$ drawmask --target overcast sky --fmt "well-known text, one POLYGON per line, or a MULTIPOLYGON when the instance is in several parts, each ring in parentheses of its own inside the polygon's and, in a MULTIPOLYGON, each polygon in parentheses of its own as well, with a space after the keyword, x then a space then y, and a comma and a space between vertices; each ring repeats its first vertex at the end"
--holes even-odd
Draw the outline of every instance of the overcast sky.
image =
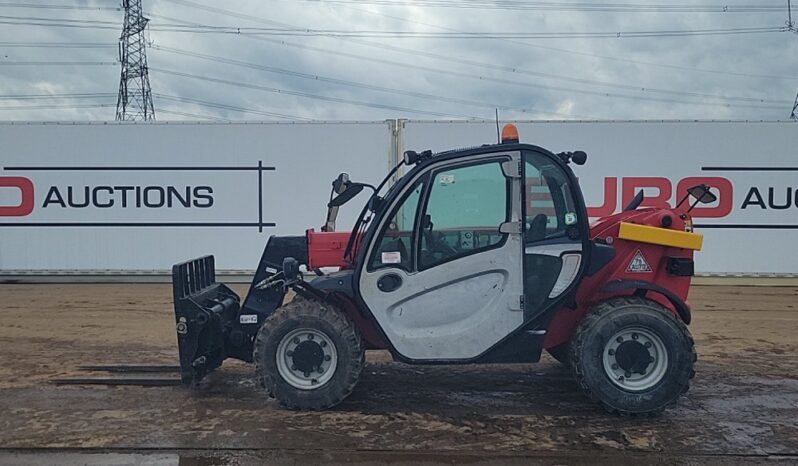
MULTIPOLYGON (((182 23, 237 27, 321 29, 350 31, 483 32, 499 33, 672 31, 784 26, 787 20, 786 0, 678 0, 679 5, 722 6, 784 6, 783 10, 768 12, 724 13, 556 11, 460 8, 467 0, 435 1, 449 7, 419 6, 429 1, 238 0, 143 0, 150 23, 148 58, 157 119, 163 121, 203 117, 236 120, 274 120, 273 114, 319 120, 448 119, 491 118, 497 106, 503 119, 697 119, 772 120, 788 118, 798 86, 798 35, 788 31, 762 34, 554 39, 347 38, 294 36, 200 34, 156 30, 156 26, 182 23), (238 107, 263 113, 216 108, 188 100, 238 107), (201 58, 195 54, 224 58, 227 63, 201 58)), ((115 1, 35 0, 27 5, 91 6, 99 9, 18 8, 0 1, 0 16, 108 21, 119 24, 119 29, 100 29, 0 24, 0 120, 114 120, 120 70, 116 48, 124 14, 115 1), (12 47, 9 42, 107 43, 103 48, 54 48, 12 47), (10 98, 45 94, 92 94, 85 98, 10 98), (66 60, 100 64, 52 65, 66 60), (19 65, 28 61, 47 62, 39 65, 19 65), (104 108, 74 108, 104 104, 104 108)), ((573 0, 548 2, 496 0, 500 4, 528 5, 563 4, 573 0)), ((637 5, 675 5, 667 0, 636 1, 637 5)), ((607 4, 606 0, 581 3, 607 4)))

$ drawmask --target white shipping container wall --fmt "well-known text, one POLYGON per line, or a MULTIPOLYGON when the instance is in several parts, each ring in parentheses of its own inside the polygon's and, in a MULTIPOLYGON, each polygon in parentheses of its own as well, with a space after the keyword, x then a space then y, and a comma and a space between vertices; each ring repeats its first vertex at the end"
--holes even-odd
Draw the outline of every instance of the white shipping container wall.
MULTIPOLYGON (((343 123, 153 124, 0 124, 0 271, 79 270, 166 271, 173 263, 207 253, 215 253, 219 270, 252 270, 270 234, 298 235, 323 223, 332 179, 343 170, 354 179, 377 183, 403 148, 443 150, 496 142, 495 122, 408 122, 404 122, 397 137, 388 122, 343 123)), ((638 188, 656 202, 676 203, 684 186, 704 181, 714 185, 720 201, 695 213, 695 221, 706 240, 696 260, 699 273, 742 273, 747 274, 798 273, 798 250, 792 242, 798 232, 798 126, 791 122, 526 122, 518 124, 522 141, 557 151, 585 150, 588 154, 588 164, 575 169, 592 212, 618 211, 638 188)), ((349 229, 367 194, 363 194, 342 209, 338 229, 349 229)))
MULTIPOLYGON (((586 165, 574 167, 588 206, 601 207, 606 202, 615 206, 614 211, 620 211, 637 189, 637 185, 653 187, 643 188, 647 196, 667 198, 673 206, 684 193, 677 191, 681 180, 685 181, 682 187, 704 181, 721 187, 714 190, 721 198, 707 210, 695 209, 693 218, 704 237, 704 249, 696 255, 696 272, 719 274, 798 274, 798 122, 536 122, 518 124, 521 141, 541 146, 554 152, 584 150, 589 155, 586 165), (625 200, 621 194, 625 184, 629 190, 625 200)), ((484 144, 497 141, 496 123, 460 123, 408 122, 404 130, 405 148, 414 150, 431 149, 436 150, 484 144)))
MULTIPOLYGON (((211 253, 216 255, 219 270, 253 270, 270 235, 303 234, 306 228, 319 228, 324 222, 332 180, 340 171, 348 171, 354 179, 376 180, 387 171, 390 136, 386 122, 373 123, 293 124, 28 124, 0 124, 0 181, 21 177, 29 179, 34 187, 34 210, 25 216, 0 216, 0 270, 121 270, 166 271, 176 262, 211 253), (71 189, 73 206, 85 205, 85 187, 89 187, 89 206, 73 208, 68 197, 71 189)), ((0 206, 19 206, 20 189, 0 188, 0 206)), ((357 208, 341 209, 341 225, 352 225, 357 208)))

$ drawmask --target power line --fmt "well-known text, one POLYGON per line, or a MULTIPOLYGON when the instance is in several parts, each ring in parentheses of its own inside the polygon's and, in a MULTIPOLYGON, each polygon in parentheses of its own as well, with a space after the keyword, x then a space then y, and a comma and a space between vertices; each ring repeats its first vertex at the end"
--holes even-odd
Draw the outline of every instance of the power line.
MULTIPOLYGON (((248 27, 232 26, 163 24, 150 26, 151 31, 182 33, 278 36, 323 37, 345 38, 349 37, 407 39, 466 39, 483 40, 506 39, 577 39, 674 37, 697 36, 715 36, 785 32, 790 29, 785 26, 770 26, 738 28, 642 31, 616 31, 596 32, 592 31, 574 32, 478 32, 474 31, 458 32, 387 31, 373 30, 339 30, 248 27)), ((111 29, 110 22, 104 21, 77 20, 48 18, 0 16, 0 24, 21 25, 36 25, 93 29, 111 29)))
MULTIPOLYGON (((677 100, 598 91, 541 85, 458 72, 446 69, 427 67, 409 63, 371 57, 335 50, 293 43, 287 41, 255 36, 248 36, 249 38, 291 47, 350 58, 401 67, 405 69, 413 69, 469 79, 494 82, 543 90, 559 91, 607 97, 646 100, 668 103, 681 103, 730 107, 728 104, 707 102, 688 102, 677 100)), ((405 53, 415 56, 423 56, 471 66, 482 67, 492 71, 496 70, 573 82, 612 87, 640 92, 652 93, 652 92, 701 98, 756 103, 771 103, 783 105, 783 101, 735 96, 726 96, 628 85, 575 78, 504 66, 451 57, 424 51, 351 38, 345 38, 344 40, 372 47, 405 53)), ((263 18, 200 4, 186 0, 169 0, 171 2, 222 15, 264 23, 296 28, 296 26, 277 22, 263 18)), ((181 21, 168 17, 161 17, 170 21, 181 21)), ((769 109, 775 109, 775 107, 758 107, 769 109)))
POLYGON ((194 33, 244 35, 317 37, 346 38, 350 37, 365 38, 418 39, 456 39, 483 40, 506 39, 577 39, 669 37, 735 35, 786 32, 789 28, 781 26, 770 26, 739 28, 683 30, 633 31, 581 32, 436 32, 362 30, 300 29, 202 25, 196 26, 164 25, 151 27, 153 31, 184 33, 194 33))
POLYGON ((159 113, 164 114, 169 114, 191 118, 194 118, 198 120, 203 120, 221 122, 232 122, 232 120, 213 116, 180 111, 168 109, 166 109, 159 105, 159 113))
POLYGON ((175 102, 185 103, 189 103, 211 108, 221 109, 234 111, 242 113, 247 113, 280 118, 281 119, 292 120, 313 121, 313 119, 309 118, 254 109, 207 101, 198 99, 153 93, 153 95, 159 99, 175 102))
POLYGON ((757 4, 739 5, 709 4, 662 4, 606 3, 555 2, 490 1, 468 0, 461 1, 429 0, 399 1, 389 0, 305 0, 305 1, 322 4, 355 4, 400 7, 423 7, 477 9, 547 11, 594 12, 645 12, 668 13, 739 13, 762 12, 774 12, 783 10, 782 6, 755 5, 757 4))
POLYGON ((437 112, 363 101, 326 96, 298 91, 289 90, 222 79, 162 69, 152 68, 155 72, 176 76, 200 80, 273 93, 313 99, 337 103, 342 103, 359 106, 418 114, 428 115, 442 117, 449 117, 471 119, 480 119, 477 116, 437 112))
POLYGON ((720 95, 660 88, 638 85, 633 85, 573 77, 525 69, 520 67, 500 65, 453 57, 431 52, 401 47, 393 45, 353 39, 352 42, 380 49, 393 51, 416 56, 421 56, 454 63, 483 68, 493 71, 502 71, 512 73, 570 82, 621 89, 639 92, 655 93, 729 101, 734 101, 764 103, 776 103, 780 104, 784 101, 750 97, 720 95))
MULTIPOLYGON (((554 86, 541 85, 504 79, 453 71, 441 68, 432 68, 409 63, 369 57, 310 46, 299 45, 281 41, 274 41, 280 44, 303 49, 315 50, 342 56, 401 67, 405 69, 413 69, 473 80, 495 82, 501 84, 530 88, 540 90, 558 91, 606 97, 653 101, 665 103, 679 103, 692 105, 717 106, 729 108, 736 107, 744 107, 774 110, 783 107, 779 106, 752 105, 740 104, 733 105, 719 102, 698 102, 633 95, 554 86)), ((265 41, 273 41, 266 38, 260 38, 265 41)))
MULTIPOLYGON (((504 42, 520 45, 524 47, 569 54, 638 65, 690 72, 713 74, 736 77, 788 80, 793 81, 795 76, 783 76, 746 73, 698 68, 658 62, 657 63, 626 58, 609 56, 587 52, 534 44, 517 40, 505 39, 504 42)), ((458 30, 430 23, 388 14, 383 12, 354 7, 341 4, 339 7, 396 20, 403 22, 427 26, 442 30, 458 32, 458 30)), ((356 41, 359 43, 374 46, 387 44, 364 41, 356 41)), ((251 16, 252 21, 262 21, 262 18, 251 16)), ((271 24, 286 24, 268 21, 271 24)), ((195 8, 200 4, 194 4, 195 8)))
MULTIPOLYGON (((252 63, 204 54, 166 47, 154 46, 153 49, 166 51, 228 64, 272 72, 321 81, 333 82, 339 84, 365 88, 387 92, 394 92, 416 97, 429 98, 435 100, 452 101, 459 100, 459 103, 465 103, 466 99, 456 99, 383 87, 343 80, 324 77, 252 63)), ((571 114, 566 114, 536 110, 522 109, 505 105, 499 105, 492 103, 488 104, 492 109, 498 107, 505 109, 511 109, 561 116, 567 118, 574 118, 579 116, 571 114)), ((303 47, 298 45, 261 37, 248 37, 252 39, 292 46, 303 47)), ((426 112, 438 116, 447 116, 464 117, 474 119, 474 116, 452 115, 445 114, 441 115, 434 113, 426 112)), ((173 21, 182 21, 188 24, 192 24, 182 20, 155 15, 151 15, 173 21)), ((475 105, 485 105, 481 102, 469 101, 468 104, 475 105)), ((398 111, 414 110, 395 107, 398 111)), ((580 117, 585 119, 593 119, 593 117, 580 117)), ((399 66, 407 67, 407 65, 400 63, 399 66)), ((326 96, 323 100, 330 100, 326 96)), ((320 96, 314 96, 310 98, 317 98, 320 96)), ((362 104, 359 102, 354 105, 362 104)), ((365 59, 368 57, 359 57, 365 59)))
POLYGON ((61 28, 89 29, 100 30, 117 30, 118 27, 86 24, 79 24, 48 22, 24 21, 16 21, 0 19, 0 24, 3 24, 15 26, 41 26, 61 28))
POLYGON ((56 42, 0 42, 0 47, 15 48, 85 48, 89 49, 96 48, 117 48, 117 45, 105 43, 91 42, 76 43, 56 42))
POLYGON ((73 24, 81 26, 106 26, 114 28, 119 27, 116 23, 111 21, 80 19, 58 18, 39 17, 33 16, 16 16, 0 15, 0 19, 8 21, 18 21, 22 24, 28 24, 28 22, 48 22, 69 24, 73 24))
POLYGON ((0 60, 0 66, 114 66, 118 65, 118 62, 104 62, 82 61, 8 61, 0 60))
MULTIPOLYGON (((611 56, 601 55, 524 42, 505 39, 505 41, 523 45, 528 47, 602 59, 648 66, 685 71, 690 71, 731 76, 788 80, 795 80, 794 76, 778 76, 705 69, 662 63, 656 63, 611 56)), ((186 0, 167 0, 169 2, 221 15, 263 23, 288 27, 295 27, 297 26, 275 21, 256 16, 210 6, 186 0)), ((461 32, 454 29, 443 27, 429 23, 406 19, 391 15, 342 5, 342 7, 412 23, 434 27, 438 29, 456 32, 461 32)), ((302 46, 264 37, 250 36, 243 36, 252 39, 256 39, 293 47, 302 48, 302 46)), ((368 44, 375 47, 386 44, 366 41, 349 38, 340 38, 340 40, 346 40, 364 45, 368 44)), ((337 51, 314 48, 315 51, 335 54, 337 51)), ((172 21, 187 22, 164 17, 172 21)))
MULTIPOLYGON (((194 57, 220 63, 254 69, 312 80, 383 92, 433 100, 490 108, 496 108, 519 111, 523 113, 535 113, 550 114, 570 118, 595 119, 590 117, 542 111, 505 105, 439 96, 379 86, 299 72, 237 60, 162 46, 154 46, 153 50, 164 51, 181 55, 194 57)), ((648 99, 650 98, 619 94, 597 93, 587 90, 542 87, 548 90, 589 93, 594 95, 615 97, 648 99)), ((723 97, 729 99, 740 99, 744 102, 772 102, 779 105, 769 106, 764 105, 750 106, 756 108, 774 110, 782 107, 783 101, 768 100, 739 97, 723 97)), ((733 105, 720 103, 688 102, 669 99, 652 99, 672 103, 681 103, 697 105, 716 105, 726 107, 746 107, 750 105, 733 105)), ((521 86, 540 87, 525 83, 502 80, 505 84, 510 83, 521 86)), ((473 75, 462 75, 458 73, 446 71, 447 74, 455 74, 461 77, 473 75)), ((719 96, 711 96, 715 98, 722 98, 719 96)))
MULTIPOLYGON (((0 101, 17 100, 29 101, 46 100, 98 99, 111 99, 118 94, 112 93, 74 93, 72 94, 34 94, 0 95, 0 101)), ((28 104, 23 106, 2 106, 0 109, 9 111, 30 109, 37 110, 76 109, 101 108, 106 108, 115 107, 115 104, 52 104, 32 105, 28 104)), ((205 115, 201 115, 170 110, 159 109, 159 112, 178 115, 203 120, 226 122, 231 120, 205 115)))
POLYGON ((103 98, 111 98, 117 95, 113 93, 73 93, 71 94, 10 94, 0 95, 0 100, 33 100, 66 99, 80 99, 103 98))
MULTIPOLYGON (((276 31, 277 33, 281 33, 285 31, 298 31, 303 32, 299 29, 271 28, 255 28, 261 30, 276 31)), ((7 64, 11 65, 18 64, 43 64, 40 62, 0 62, 0 64, 7 64)), ((48 64, 56 65, 77 63, 84 64, 89 62, 49 62, 48 64)), ((725 99, 727 96, 696 95, 700 97, 725 99)), ((101 25, 105 22, 96 21, 88 22, 84 21, 80 21, 80 24, 87 23, 94 25, 101 25)), ((739 98, 747 101, 758 102, 764 102, 764 99, 744 98, 739 98)), ((326 30, 308 30, 304 32, 316 33, 317 32, 337 32, 333 30, 324 31, 326 30)), ((379 31, 359 31, 367 33, 371 32, 392 34, 393 32, 389 31, 385 32, 379 31)), ((652 89, 651 91, 658 92, 669 92, 656 89, 652 89)), ((75 24, 78 24, 79 20, 66 20, 71 21, 75 24)), ((607 83, 602 83, 598 85, 611 85, 607 83)), ((204 28, 210 26, 199 26, 199 28, 204 28)), ((383 90, 390 91, 390 89, 376 89, 379 90, 383 90)), ((480 33, 464 33, 467 34, 482 34, 480 33)), ((691 95, 688 93, 682 93, 680 94, 691 95)), ((52 19, 47 19, 50 21, 56 21, 52 19)), ((573 91, 568 89, 564 89, 562 90, 573 91)), ((685 31, 676 31, 680 33, 685 31)), ((598 84, 598 82, 594 82, 593 84, 598 84)), ((759 108, 767 108, 765 107, 756 107, 759 108)), ((628 97, 635 98, 633 96, 628 97)), ((184 26, 179 27, 184 28, 184 26)), ((353 31, 357 33, 358 31, 353 31)), ((659 99, 651 99, 655 100, 659 99)))
MULTIPOLYGON (((72 64, 85 64, 91 62, 4 62, 0 61, 0 64, 4 64, 13 65, 17 64, 21 65, 34 64, 49 64, 53 65, 72 64)), ((695 96, 706 98, 721 99, 742 99, 743 101, 758 102, 765 102, 765 99, 748 98, 744 98, 721 96, 715 96, 703 94, 695 94, 695 96)), ((387 92, 403 91, 389 88, 382 88, 378 86, 371 86, 372 88, 374 90, 379 90, 387 92)), ((292 29, 278 28, 256 28, 265 30, 282 32, 283 31, 289 31, 292 29)), ((463 99, 458 99, 450 98, 453 103, 458 103, 471 104, 476 101, 471 101, 471 103, 466 103, 467 101, 463 99)), ((406 92, 405 95, 409 95, 416 94, 417 97, 427 97, 428 99, 429 94, 406 92)), ((364 83, 348 82, 344 84, 343 79, 339 84, 348 85, 353 83, 359 85, 370 86, 364 83)), ((612 85, 611 83, 589 82, 590 84, 605 85, 612 85)), ((658 99, 645 99, 648 100, 654 100, 670 102, 680 102, 678 101, 658 99)), ((670 92, 666 90, 652 89, 649 91, 658 92, 670 92)), ((89 24, 96 25, 102 25, 103 22, 93 21, 89 24)), ((604 95, 611 96, 610 94, 604 93, 598 93, 595 95, 604 95)), ((646 98, 631 96, 624 96, 630 98, 637 98, 644 99, 646 98)), ((687 93, 679 92, 679 94, 688 95, 694 95, 691 93, 687 93)), ((753 108, 773 108, 771 107, 757 106, 753 108)), ((77 24, 79 20, 69 20, 77 24)), ((397 65, 402 66, 406 66, 405 64, 397 63, 397 65)), ((574 91, 571 89, 560 89, 567 91, 574 91)), ((401 111, 407 111, 413 109, 405 109, 401 111)), ((485 102, 478 104, 484 106, 485 102)), ((85 23, 85 21, 80 21, 80 24, 85 23)), ((684 103, 695 103, 693 102, 681 102, 684 103)), ((451 116, 449 115, 438 115, 441 116, 451 116)), ((494 104, 489 104, 492 106, 497 106, 494 104)), ((200 25, 199 27, 208 27, 200 25)), ((440 96, 438 100, 447 98, 440 98, 440 96)), ((113 63, 104 63, 107 64, 115 64, 113 63)), ((631 88, 631 85, 626 87, 631 88)), ((465 63, 468 64, 474 64, 472 63, 465 63)), ((50 21, 56 21, 51 19, 50 21)), ((387 33, 391 33, 389 30, 387 33)), ((588 81, 587 79, 582 81, 588 81)), ((519 82, 514 84, 520 84, 519 82)), ((538 85, 533 87, 539 87, 538 85)), ((521 109, 522 112, 525 109, 521 109)), ((381 32, 379 31, 373 31, 376 32, 381 32)), ((284 71, 289 71, 287 70, 281 70, 284 71)), ((298 31, 300 29, 295 29, 298 31)), ((430 114, 434 114, 429 112, 428 112, 430 114)))
MULTIPOLYGON (((569 117, 574 117, 574 115, 542 111, 514 106, 500 104, 417 92, 341 79, 306 73, 221 57, 178 49, 170 47, 154 45, 152 49, 206 60, 214 62, 255 69, 267 72, 301 78, 314 81, 323 82, 362 89, 389 93, 393 94, 438 101, 493 109, 512 110, 524 113, 538 113, 569 117)), ((587 120, 591 117, 582 117, 587 120)))
MULTIPOLYGON (((446 113, 427 111, 374 103, 316 95, 302 92, 279 89, 258 85, 242 83, 237 81, 233 81, 174 71, 152 68, 156 72, 211 82, 281 94, 292 95, 320 100, 384 109, 400 111, 410 113, 425 114, 434 116, 473 119, 479 119, 479 117, 468 115, 446 113)), ((738 105, 735 107, 751 107, 755 108, 776 110, 783 107, 771 106, 738 105)), ((717 104, 726 107, 732 107, 731 105, 727 105, 717 104)), ((684 103, 692 104, 692 102, 679 102, 684 103)))
POLYGON ((113 7, 85 6, 77 5, 44 4, 40 4, 24 2, 0 2, 0 7, 13 8, 40 9, 71 10, 96 11, 119 11, 121 8, 113 7))
POLYGON ((12 106, 0 106, 0 110, 28 110, 61 109, 77 109, 100 108, 107 108, 114 107, 114 104, 93 104, 79 105, 57 104, 52 105, 48 104, 46 105, 34 105, 12 106))

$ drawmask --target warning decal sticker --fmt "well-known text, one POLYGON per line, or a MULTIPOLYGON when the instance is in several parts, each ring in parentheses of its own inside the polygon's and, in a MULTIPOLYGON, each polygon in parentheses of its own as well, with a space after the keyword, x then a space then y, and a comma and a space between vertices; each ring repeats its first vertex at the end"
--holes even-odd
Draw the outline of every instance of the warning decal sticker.
POLYGON ((633 257, 626 270, 626 272, 631 273, 651 273, 652 270, 647 262, 644 257, 641 251, 637 249, 633 257))

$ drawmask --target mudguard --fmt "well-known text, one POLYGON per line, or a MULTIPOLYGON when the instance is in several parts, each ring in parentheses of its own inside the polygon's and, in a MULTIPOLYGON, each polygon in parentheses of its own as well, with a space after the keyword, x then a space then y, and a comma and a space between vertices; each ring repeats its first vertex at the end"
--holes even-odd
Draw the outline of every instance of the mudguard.
POLYGON ((671 291, 658 285, 648 282, 640 280, 613 280, 605 285, 602 289, 602 291, 611 293, 631 289, 636 290, 636 292, 642 292, 642 297, 649 291, 661 294, 671 302, 679 316, 686 325, 691 324, 691 311, 688 305, 671 291))

